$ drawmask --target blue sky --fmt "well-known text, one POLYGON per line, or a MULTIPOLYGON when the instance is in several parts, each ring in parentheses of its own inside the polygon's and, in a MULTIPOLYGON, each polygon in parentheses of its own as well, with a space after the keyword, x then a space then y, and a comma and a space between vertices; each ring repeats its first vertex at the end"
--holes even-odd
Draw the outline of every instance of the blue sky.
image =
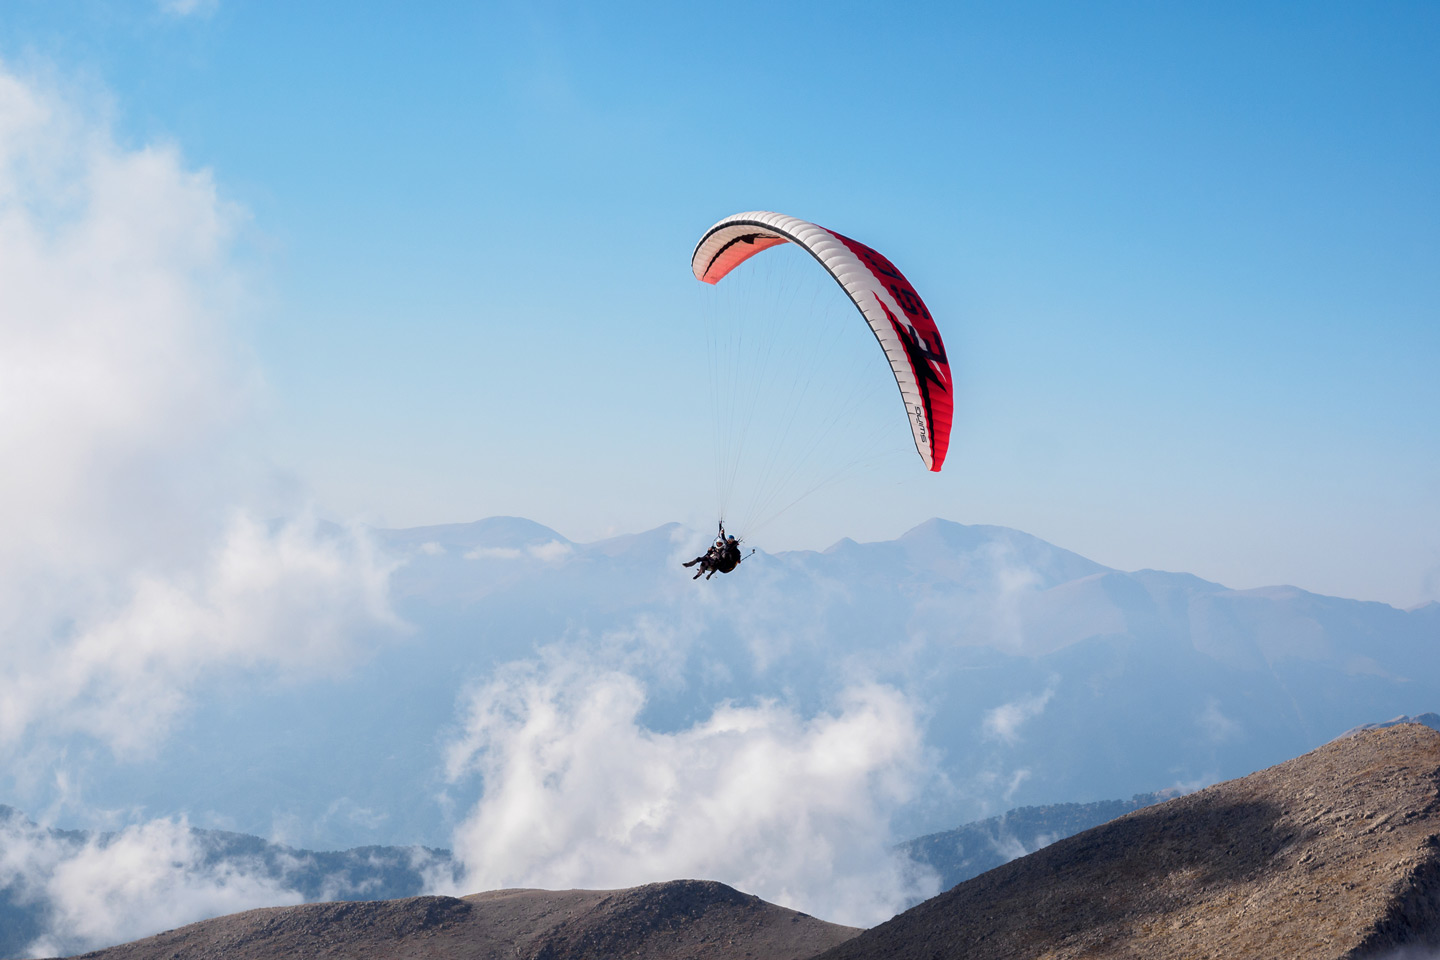
POLYGON ((903 267, 939 319, 961 382, 952 456, 942 476, 924 476, 918 458, 815 499, 762 545, 823 547, 838 537, 887 538, 930 516, 1018 527, 1115 567, 1182 569, 1241 588, 1276 583, 1404 605, 1440 598, 1440 428, 1440 10, 1431 4, 936 4, 564 5, 75 2, 14 0, 0 17, 0 53, 9 68, 108 113, 123 145, 170 144, 244 214, 232 256, 246 284, 236 340, 265 381, 261 414, 242 436, 246 449, 330 515, 404 526, 519 513, 580 540, 669 522, 709 523, 708 423, 687 399, 706 369, 691 327, 697 301, 687 256, 700 231, 729 212, 768 208, 814 220, 878 247, 903 267))

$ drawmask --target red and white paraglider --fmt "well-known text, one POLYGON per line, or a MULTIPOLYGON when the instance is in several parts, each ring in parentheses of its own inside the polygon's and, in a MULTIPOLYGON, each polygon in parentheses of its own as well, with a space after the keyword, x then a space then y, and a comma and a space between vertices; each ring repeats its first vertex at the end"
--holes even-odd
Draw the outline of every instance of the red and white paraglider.
POLYGON ((918 452, 929 470, 939 472, 946 457, 953 414, 953 382, 941 335, 925 303, 902 273, 885 257, 868 246, 804 220, 772 212, 759 211, 736 214, 720 221, 703 234, 692 255, 692 269, 697 279, 714 285, 740 264, 764 250, 788 242, 803 248, 834 278, 861 313, 885 353, 903 399, 918 452))
MULTIPOLYGON (((713 286, 753 256, 787 242, 805 251, 831 276, 864 319, 882 349, 901 395, 916 448, 929 471, 940 471, 948 449, 954 408, 952 375, 942 338, 926 305, 911 284, 890 260, 870 247, 807 221, 773 212, 759 211, 728 216, 706 231, 691 254, 695 278, 713 286)), ((816 444, 848 414, 839 408, 824 411, 820 422, 796 421, 791 405, 810 394, 806 370, 822 360, 821 354, 797 357, 791 377, 770 365, 777 352, 766 341, 749 358, 774 372, 780 382, 775 405, 760 403, 760 393, 741 386, 747 362, 740 355, 757 340, 767 341, 777 331, 758 329, 759 337, 721 332, 729 320, 744 324, 748 311, 723 311, 710 331, 712 393, 717 415, 717 497, 721 520, 718 537, 707 552, 684 565, 698 568, 695 578, 732 571, 741 561, 738 540, 724 531, 729 501, 744 456, 756 461, 750 509, 736 518, 743 525, 763 525, 835 477, 815 470, 816 444), (756 455, 750 428, 769 418, 779 424, 769 457, 756 455)), ((761 314, 767 284, 761 283, 761 314)))

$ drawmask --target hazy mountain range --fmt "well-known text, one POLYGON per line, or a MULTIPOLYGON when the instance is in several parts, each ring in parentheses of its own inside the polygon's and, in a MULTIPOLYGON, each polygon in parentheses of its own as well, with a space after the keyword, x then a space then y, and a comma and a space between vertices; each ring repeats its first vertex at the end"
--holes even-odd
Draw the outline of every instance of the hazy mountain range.
MULTIPOLYGON (((706 536, 674 525, 583 545, 526 519, 494 518, 468 524, 373 532, 378 546, 396 559, 390 593, 406 628, 356 661, 342 680, 288 685, 257 678, 213 684, 196 696, 184 728, 148 757, 116 759, 77 738, 68 756, 84 758, 83 803, 93 808, 188 814, 193 824, 268 836, 306 847, 447 843, 463 795, 442 776, 444 749, 457 728, 457 702, 501 664, 528 659, 547 643, 615 655, 647 683, 643 721, 651 730, 678 730, 722 704, 776 698, 808 716, 858 677, 892 684, 917 706, 935 774, 895 825, 900 837, 944 829, 1021 805, 1095 801, 1234 777, 1304 751, 1364 722, 1431 709, 1440 699, 1440 603, 1406 611, 1380 604, 1314 595, 1290 586, 1236 591, 1183 573, 1115 571, 1016 530, 930 520, 891 542, 841 541, 823 552, 759 553, 732 575, 694 584, 679 564, 703 547, 706 536)), ((52 782, 0 778, 0 798, 30 812, 52 809, 60 797, 52 782)))
POLYGON ((1150 793, 1123 800, 1054 804, 1038 807, 1021 807, 1001 815, 907 841, 898 846, 908 857, 935 870, 939 876, 941 889, 947 889, 1019 857, 1032 853, 1056 841, 1102 824, 1133 811, 1172 798, 1166 794, 1150 793))

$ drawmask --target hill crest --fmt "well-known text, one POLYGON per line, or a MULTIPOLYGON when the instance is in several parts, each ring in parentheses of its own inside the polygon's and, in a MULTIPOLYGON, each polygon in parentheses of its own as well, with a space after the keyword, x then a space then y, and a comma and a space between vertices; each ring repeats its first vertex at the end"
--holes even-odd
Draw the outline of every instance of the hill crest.
POLYGON ((857 935, 860 930, 829 923, 767 902, 714 881, 680 880, 618 890, 572 890, 502 889, 462 897, 425 896, 389 901, 321 903, 258 909, 204 921, 144 939, 82 955, 90 960, 268 960, 279 957, 328 956, 362 960, 421 957, 431 960, 468 960, 479 957, 505 957, 511 960, 581 960, 622 955, 630 960, 726 960, 753 957, 769 960, 802 960, 857 935))

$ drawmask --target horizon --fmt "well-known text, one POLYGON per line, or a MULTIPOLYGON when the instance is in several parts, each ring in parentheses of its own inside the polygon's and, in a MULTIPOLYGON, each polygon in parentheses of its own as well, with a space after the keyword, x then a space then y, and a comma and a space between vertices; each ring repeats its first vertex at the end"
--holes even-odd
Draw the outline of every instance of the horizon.
MULTIPOLYGON (((637 536, 674 526, 682 528, 698 536, 704 532, 677 520, 664 521, 656 526, 634 531, 611 533, 588 540, 577 539, 549 524, 531 518, 512 515, 494 515, 473 520, 400 527, 365 526, 379 532, 399 532, 473 525, 493 520, 520 520, 537 525, 573 544, 592 545, 615 539, 637 536)), ((793 547, 770 550, 758 546, 758 553, 774 555, 796 552, 825 553, 844 542, 867 544, 890 542, 899 539, 932 522, 938 522, 969 528, 988 528, 1022 534, 1057 548, 1084 557, 1081 552, 1020 529, 999 524, 967 523, 936 516, 925 519, 890 537, 862 540, 845 534, 821 547, 793 547)), ((1290 583, 1270 583, 1247 587, 1240 587, 1199 577, 1203 581, 1236 592, 1249 592, 1273 589, 1292 589, 1319 596, 1378 603, 1402 611, 1410 611, 1440 602, 1435 600, 1423 601, 1409 607, 1363 598, 1318 593, 1290 583)), ((1155 572, 1198 576, 1191 571, 1142 566, 1130 569, 1106 566, 1118 572, 1132 573, 1155 572)))

